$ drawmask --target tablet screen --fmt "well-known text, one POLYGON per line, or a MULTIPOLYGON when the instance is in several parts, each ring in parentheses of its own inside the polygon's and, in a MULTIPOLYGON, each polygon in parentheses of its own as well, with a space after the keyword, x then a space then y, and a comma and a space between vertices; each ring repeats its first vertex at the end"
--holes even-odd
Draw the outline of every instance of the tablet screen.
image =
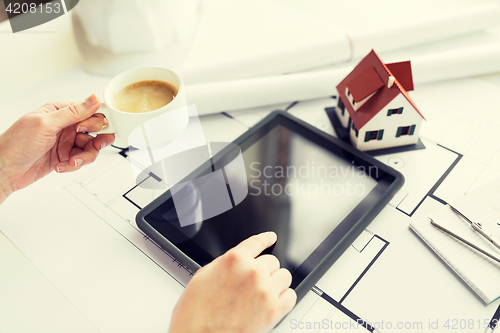
POLYGON ((265 252, 278 256, 282 267, 289 269, 293 277, 292 287, 298 285, 318 264, 355 223, 374 205, 390 184, 385 173, 375 167, 361 163, 355 156, 340 148, 323 144, 320 139, 303 132, 292 123, 275 121, 255 133, 240 144, 245 168, 248 193, 243 201, 230 210, 199 223, 181 227, 171 197, 144 218, 150 225, 188 256, 202 266, 208 263, 251 235, 270 230, 277 232, 278 242, 265 252))

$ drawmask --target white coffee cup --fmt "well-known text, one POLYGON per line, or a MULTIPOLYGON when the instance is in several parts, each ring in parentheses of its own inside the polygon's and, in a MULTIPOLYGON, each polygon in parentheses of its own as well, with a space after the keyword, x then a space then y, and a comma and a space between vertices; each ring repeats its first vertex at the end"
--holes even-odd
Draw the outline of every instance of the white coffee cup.
POLYGON ((141 142, 146 146, 155 147, 165 145, 176 139, 184 130, 187 126, 189 118, 184 87, 181 77, 173 71, 165 68, 157 67, 146 67, 128 70, 122 73, 113 78, 107 85, 105 89, 103 98, 104 102, 97 112, 104 114, 108 121, 108 126, 98 133, 115 133, 116 137, 116 144, 119 146, 129 146, 131 134, 134 138, 134 143, 141 142), (172 101, 160 108, 152 111, 141 113, 133 113, 121 111, 114 107, 115 96, 124 88, 131 84, 146 80, 158 80, 167 82, 175 86, 178 92, 172 101), (137 133, 142 133, 143 138, 137 139, 137 133))

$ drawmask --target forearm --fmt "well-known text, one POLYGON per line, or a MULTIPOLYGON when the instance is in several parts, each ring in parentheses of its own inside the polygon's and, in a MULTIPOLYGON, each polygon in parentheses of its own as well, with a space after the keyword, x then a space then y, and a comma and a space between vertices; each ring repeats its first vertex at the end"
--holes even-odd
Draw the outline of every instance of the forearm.
POLYGON ((6 167, 1 145, 0 146, 0 204, 2 204, 9 195, 13 192, 12 189, 11 183, 9 178, 6 174, 6 167))

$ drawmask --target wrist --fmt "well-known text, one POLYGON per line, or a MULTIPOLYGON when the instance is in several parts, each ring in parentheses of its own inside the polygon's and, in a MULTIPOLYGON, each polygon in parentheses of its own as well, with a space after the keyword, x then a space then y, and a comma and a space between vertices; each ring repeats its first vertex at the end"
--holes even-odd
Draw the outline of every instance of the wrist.
POLYGON ((217 327, 209 327, 209 324, 203 324, 197 325, 196 321, 191 321, 188 325, 186 321, 181 321, 177 320, 171 323, 168 333, 235 333, 242 332, 242 330, 226 328, 217 327), (180 321, 183 324, 179 324, 180 321))
POLYGON ((2 204, 7 198, 10 194, 9 194, 6 192, 0 191, 0 204, 2 204))
POLYGON ((13 191, 10 179, 6 173, 6 166, 4 157, 2 153, 2 149, 0 144, 0 205, 11 193, 12 195, 13 191))
POLYGON ((1 170, 0 173, 0 204, 4 202, 9 195, 13 193, 12 187, 10 186, 10 182, 8 178, 2 174, 1 170))

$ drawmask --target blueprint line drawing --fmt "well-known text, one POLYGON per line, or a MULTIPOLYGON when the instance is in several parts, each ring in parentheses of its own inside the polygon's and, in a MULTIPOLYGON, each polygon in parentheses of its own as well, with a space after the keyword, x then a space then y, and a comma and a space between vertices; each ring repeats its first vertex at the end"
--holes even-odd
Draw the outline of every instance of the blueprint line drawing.
POLYGON ((437 146, 447 150, 457 155, 456 159, 453 162, 449 167, 432 187, 429 191, 415 207, 410 213, 408 213, 397 207, 396 209, 402 213, 410 217, 414 214, 423 202, 425 201, 426 197, 430 197, 446 206, 447 202, 440 198, 435 195, 436 190, 439 188, 446 178, 453 170, 460 161, 462 159, 463 155, 439 144, 437 146))
MULTIPOLYGON (((179 283, 184 286, 193 274, 188 268, 183 265, 174 257, 153 241, 136 226, 134 218, 138 211, 155 198, 164 192, 164 190, 156 190, 154 185, 144 188, 139 185, 143 182, 162 183, 162 178, 152 172, 137 185, 130 175, 124 176, 130 173, 130 161, 128 149, 119 148, 104 160, 100 162, 107 167, 91 170, 74 182, 66 186, 65 189, 92 211, 119 234, 130 242, 150 260, 160 267, 171 277, 179 283), (142 241, 153 245, 156 253, 160 250, 162 256, 168 258, 170 263, 166 265, 162 259, 150 253, 151 247, 145 247, 143 243, 136 244, 139 236, 142 241), (116 183, 120 185, 113 188, 98 186, 105 179, 113 184, 113 179, 117 179, 116 183), (123 179, 129 179, 129 182, 123 182, 123 179), (108 216, 113 218, 104 218, 108 216)), ((332 301, 330 305, 344 313, 353 320, 358 321, 361 317, 352 313, 342 303, 357 284, 366 274, 390 243, 377 235, 370 235, 369 241, 358 249, 353 244, 351 247, 352 253, 364 253, 375 240, 382 241, 384 245, 377 252, 366 264, 349 283, 340 298, 330 295, 321 284, 326 282, 321 280, 310 293, 314 295, 314 291, 322 290, 323 299, 332 301)))
MULTIPOLYGON (((373 235, 369 242, 365 245, 361 251, 358 251, 361 253, 365 248, 365 247, 369 245, 373 238, 377 238, 381 241, 385 243, 383 246, 373 259, 367 266, 353 284, 340 300, 339 303, 342 303, 350 293, 365 275, 372 266, 380 256, 390 243, 385 240, 381 237, 377 235, 373 235)), ((354 245, 350 245, 354 248, 355 248, 354 245)))
MULTIPOLYGON (((407 166, 411 166, 413 155, 420 155, 419 160, 423 157, 436 158, 439 165, 438 171, 432 174, 432 183, 426 184, 426 190, 415 194, 410 188, 407 193, 403 190, 399 198, 392 202, 392 206, 399 212, 409 217, 413 216, 427 197, 433 198, 444 205, 447 199, 440 196, 439 190, 458 165, 463 162, 464 154, 445 145, 428 139, 423 135, 426 146, 425 150, 385 155, 377 157, 393 167, 394 160, 399 162, 398 166, 404 174, 407 166), (408 204, 404 204, 408 198, 408 204)), ((371 332, 374 328, 360 319, 366 316, 362 313, 355 313, 347 308, 344 304, 361 280, 366 277, 371 268, 375 266, 389 244, 382 236, 376 235, 370 235, 370 240, 360 246, 353 244, 345 256, 352 258, 354 252, 362 254, 369 250, 371 245, 379 246, 370 258, 363 265, 355 275, 351 276, 341 291, 331 290, 331 284, 338 281, 337 277, 328 272, 309 293, 329 304, 331 310, 326 314, 335 317, 339 314, 332 314, 336 311, 353 320, 364 324, 364 328, 371 332)), ((192 274, 169 254, 152 241, 135 226, 134 217, 137 212, 164 191, 147 191, 131 181, 128 186, 109 196, 101 195, 92 191, 92 182, 96 175, 89 175, 88 177, 79 181, 81 188, 92 194, 88 199, 98 200, 105 207, 120 218, 146 241, 152 244, 175 264, 164 269, 173 276, 177 276, 176 269, 185 270, 189 278, 192 274)), ((294 102, 283 108, 297 116, 309 111, 314 104, 320 106, 322 113, 333 98, 320 101, 304 102, 294 102)), ((310 317, 314 317, 314 313, 324 306, 319 301, 314 301, 308 307, 295 310, 288 316, 295 316, 294 311, 304 320, 310 317)), ((130 163, 126 149, 120 149, 115 155, 123 160, 125 164, 130 163)), ((161 178, 152 173, 142 181, 147 182, 161 182, 161 178)), ((246 122, 231 114, 225 115, 250 127, 246 122)), ((144 250, 144 254, 154 261, 161 261, 144 250)), ((75 195, 75 184, 66 188, 75 195)), ((319 120, 313 124, 319 128, 325 128, 319 120)), ((276 331, 293 331, 280 326, 276 331)), ((272 110, 268 110, 258 116, 262 118, 272 110)), ((339 261, 332 268, 332 272, 340 265, 339 261)), ((409 169, 409 174, 413 176, 413 169, 409 169)), ((185 284, 184 280, 178 279, 185 284)))
POLYGON ((312 289, 313 292, 336 308, 344 313, 350 318, 357 323, 358 323, 363 327, 370 332, 374 332, 374 328, 352 312, 346 308, 339 302, 336 301, 327 294, 322 291, 322 290, 315 286, 312 289))
MULTIPOLYGON (((321 321, 326 319, 336 321, 343 321, 348 320, 352 321, 365 330, 373 332, 374 328, 363 319, 364 314, 355 313, 346 306, 344 304, 350 293, 355 289, 358 284, 367 274, 388 247, 390 243, 382 237, 367 230, 359 237, 325 275, 311 290, 297 308, 293 310, 277 328, 277 332, 290 332, 301 331, 298 329, 292 329, 286 325, 292 320, 297 320, 303 322, 308 322, 321 321)), ((316 330, 313 332, 318 332, 322 330, 316 330)))

